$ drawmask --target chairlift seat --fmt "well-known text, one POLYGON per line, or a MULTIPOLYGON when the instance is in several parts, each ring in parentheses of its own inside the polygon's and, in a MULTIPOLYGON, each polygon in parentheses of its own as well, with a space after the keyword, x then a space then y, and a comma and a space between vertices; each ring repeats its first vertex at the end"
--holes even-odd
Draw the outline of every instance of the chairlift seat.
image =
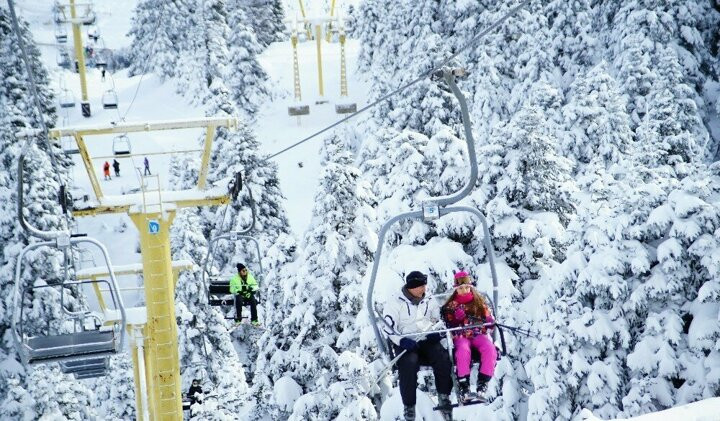
POLYGON ((288 114, 291 116, 297 116, 308 115, 310 112, 309 105, 294 105, 288 107, 288 114))
POLYGON ((98 358, 86 359, 82 360, 66 361, 60 363, 61 371, 66 374, 78 373, 91 371, 95 371, 101 369, 107 369, 109 364, 108 357, 100 357, 98 358))
POLYGON ((230 286, 229 282, 219 281, 215 282, 211 282, 209 288, 209 293, 212 294, 231 294, 230 290, 230 286))
POLYGON ((357 112, 357 104, 355 103, 348 103, 346 104, 336 104, 335 106, 335 110, 337 114, 351 114, 357 112))
POLYGON ((28 351, 28 364, 55 362, 79 359, 87 359, 114 354, 116 351, 115 335, 113 331, 84 331, 75 333, 46 336, 41 336, 29 338, 26 343, 28 351))
POLYGON ((68 39, 67 34, 56 34, 56 41, 59 43, 66 43, 68 39))
POLYGON ((106 109, 117 109, 118 105, 118 97, 116 93, 112 88, 103 94, 102 98, 103 108, 106 109))

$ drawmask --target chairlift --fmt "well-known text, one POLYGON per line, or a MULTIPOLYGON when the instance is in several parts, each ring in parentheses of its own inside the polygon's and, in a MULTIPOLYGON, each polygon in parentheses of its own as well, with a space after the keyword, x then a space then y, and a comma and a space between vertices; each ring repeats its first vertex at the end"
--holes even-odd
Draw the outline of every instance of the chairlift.
MULTIPOLYGON (((234 299, 230 292, 229 278, 235 273, 223 275, 213 270, 214 252, 217 244, 222 241, 226 241, 235 242, 239 240, 249 240, 255 244, 256 260, 251 263, 256 263, 258 271, 254 272, 258 281, 262 282, 263 276, 263 272, 259 242, 249 234, 253 230, 256 220, 256 214, 255 203, 249 188, 248 193, 252 218, 251 224, 246 228, 241 231, 229 231, 211 238, 208 247, 208 251, 203 263, 202 280, 207 292, 207 298, 209 306, 232 306, 234 303, 234 299)), ((242 187, 241 177, 238 176, 235 185, 238 190, 242 187)))
POLYGON ((70 57, 68 53, 64 49, 60 49, 56 54, 56 62, 59 67, 66 69, 70 69, 71 65, 70 57))
POLYGON ((96 14, 92 6, 92 4, 90 4, 85 7, 85 13, 80 17, 82 25, 91 25, 95 24, 96 20, 96 14))
POLYGON ((295 105, 290 105, 288 108, 288 115, 291 116, 299 116, 308 115, 310 112, 309 105, 299 104, 293 104, 295 105))
POLYGON ((117 109, 118 105, 118 98, 117 94, 114 89, 109 89, 103 94, 102 98, 103 108, 106 109, 117 109))
MULTIPOLYGON (((474 186, 478 175, 477 160, 466 100, 455 83, 455 76, 460 73, 449 69, 442 69, 442 75, 460 104, 461 112, 470 164, 470 176, 466 185, 458 191, 449 195, 430 199, 422 204, 422 209, 403 213, 390 218, 383 224, 378 235, 377 247, 374 254, 372 271, 366 298, 366 306, 371 325, 373 328, 378 346, 384 356, 389 360, 393 360, 392 346, 387 343, 378 326, 384 320, 377 315, 374 306, 373 294, 386 235, 392 225, 400 221, 411 219, 426 221, 436 220, 441 216, 458 212, 468 212, 476 216, 483 228, 483 240, 493 283, 493 298, 490 302, 493 306, 492 311, 496 318, 498 317, 497 310, 494 305, 498 300, 498 281, 494 258, 494 254, 487 222, 484 216, 478 209, 468 206, 451 206, 468 195, 474 186)), ((492 335, 497 336, 496 331, 492 335)), ((461 397, 458 395, 458 403, 461 397)))
POLYGON ((63 136, 61 139, 61 145, 63 152, 67 155, 79 154, 79 149, 75 140, 72 136, 63 136))
POLYGON ((67 43, 68 38, 67 31, 64 25, 58 24, 60 25, 56 25, 55 30, 55 36, 56 40, 58 43, 63 44, 67 43))
POLYGON ((208 253, 204 261, 202 279, 207 290, 208 302, 210 306, 234 306, 234 298, 230 292, 230 286, 229 279, 234 273, 221 274, 217 272, 212 271, 212 262, 214 259, 214 251, 218 243, 222 241, 229 241, 233 242, 241 240, 254 242, 255 247, 256 259, 247 263, 257 264, 257 270, 253 272, 259 282, 262 282, 263 272, 259 242, 253 237, 247 234, 248 230, 241 231, 230 231, 212 238, 209 243, 208 248, 208 253))
POLYGON ((107 68, 108 60, 108 49, 97 49, 95 55, 95 67, 98 68, 107 68))
POLYGON ((72 92, 68 88, 63 88, 59 97, 60 107, 63 108, 74 108, 76 104, 75 98, 72 92))
POLYGON ((113 154, 117 156, 120 155, 127 155, 131 154, 131 146, 129 138, 126 134, 121 135, 117 136, 113 139, 113 154))
POLYGON ((336 104, 335 106, 335 110, 337 114, 341 114, 342 115, 347 114, 351 114, 357 112, 357 104, 355 103, 347 103, 343 104, 336 104))
MULTIPOLYGON (((126 315, 108 253, 104 246, 96 240, 88 237, 72 237, 62 233, 56 240, 39 242, 30 244, 23 249, 18 257, 15 275, 14 301, 12 323, 12 335, 19 355, 24 364, 63 363, 74 361, 85 361, 89 365, 101 358, 105 358, 118 352, 123 347, 126 325, 126 315), (80 281, 68 279, 69 268, 66 260, 64 268, 66 278, 52 283, 23 285, 23 276, 29 265, 27 257, 32 251, 42 247, 59 250, 71 259, 72 253, 67 252, 81 243, 92 244, 99 249, 104 257, 110 280, 92 280, 80 281), (72 311, 66 307, 65 300, 70 288, 81 287, 86 284, 96 285, 104 283, 111 299, 104 301, 114 307, 109 312, 119 312, 119 317, 108 318, 86 310, 72 311), (33 303, 31 298, 36 291, 47 290, 59 290, 59 303, 63 317, 58 321, 63 328, 53 328, 53 323, 47 323, 46 327, 30 332, 27 327, 30 318, 26 310, 27 303, 33 303), (67 321, 72 321, 73 331, 67 333, 67 321), (88 327, 88 321, 93 324, 88 327)), ((98 371, 93 371, 92 376, 101 375, 98 371)), ((86 377, 91 374, 85 371, 86 377)))

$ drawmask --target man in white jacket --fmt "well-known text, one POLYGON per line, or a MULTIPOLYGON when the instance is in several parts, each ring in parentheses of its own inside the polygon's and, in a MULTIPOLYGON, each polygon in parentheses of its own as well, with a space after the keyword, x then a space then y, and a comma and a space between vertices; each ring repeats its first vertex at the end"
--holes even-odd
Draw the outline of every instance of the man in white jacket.
POLYGON ((441 334, 433 333, 418 336, 406 335, 430 331, 440 318, 440 309, 437 303, 425 295, 427 276, 417 270, 406 275, 406 283, 397 296, 393 298, 386 304, 384 313, 385 331, 395 347, 395 353, 406 352, 397 362, 401 397, 403 402, 405 421, 415 421, 415 414, 417 375, 420 365, 428 365, 432 367, 438 393, 439 407, 445 407, 442 411, 445 421, 452 420, 449 395, 452 389, 451 366, 447 350, 440 344, 441 334))

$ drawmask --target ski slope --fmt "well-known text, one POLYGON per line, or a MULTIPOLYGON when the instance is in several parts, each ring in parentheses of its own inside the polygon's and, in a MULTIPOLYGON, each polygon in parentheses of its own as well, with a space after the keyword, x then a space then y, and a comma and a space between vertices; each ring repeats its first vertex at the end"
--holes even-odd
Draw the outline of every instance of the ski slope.
MULTIPOLYGON (((191 99, 180 96, 173 81, 163 81, 153 74, 131 77, 123 70, 111 75, 109 71, 104 82, 98 69, 87 67, 88 98, 93 112, 90 118, 82 117, 79 105, 81 94, 78 74, 58 67, 56 61, 57 49, 72 46, 71 36, 66 45, 56 44, 51 13, 53 0, 43 0, 34 2, 22 2, 17 11, 28 21, 49 72, 52 87, 59 95, 65 88, 72 92, 77 104, 74 108, 58 108, 58 126, 98 126, 120 121, 135 122, 204 117, 204 111, 191 103, 191 99), (112 88, 118 94, 118 110, 102 109, 102 95, 112 88)), ((269 77, 271 96, 260 108, 253 130, 261 144, 261 152, 272 154, 337 121, 340 117, 334 112, 334 103, 339 100, 340 47, 338 43, 322 43, 325 96, 321 98, 318 94, 316 47, 315 42, 300 42, 298 49, 303 98, 311 105, 311 115, 299 118, 287 116, 287 106, 294 101, 292 94, 293 85, 292 60, 292 48, 289 41, 272 44, 259 59, 269 77), (318 106, 314 103, 328 101, 318 106)), ((287 199, 284 204, 292 231, 300 236, 310 221, 315 189, 320 171, 318 152, 322 142, 321 136, 274 159, 278 165, 281 188, 287 199)), ((79 230, 103 241, 109 249, 113 264, 139 263, 138 238, 130 219, 124 214, 88 217, 79 219, 79 230)), ((138 1, 132 0, 125 2, 96 2, 97 27, 105 46, 113 50, 129 47, 131 41, 127 34, 130 30, 132 11, 138 1)), ((133 154, 198 149, 198 140, 203 132, 198 129, 146 133, 134 133, 130 135, 133 154)), ((95 171, 105 195, 118 195, 139 188, 140 181, 135 168, 142 168, 142 157, 133 159, 119 158, 122 176, 102 181, 102 165, 106 160, 112 163, 112 159, 94 159, 95 171)), ((354 72, 359 44, 350 40, 346 46, 350 100, 363 106, 367 89, 354 72)), ((112 156, 113 135, 91 137, 87 144, 91 157, 112 156)), ((92 194, 92 189, 80 157, 74 154, 73 191, 92 194)), ((160 181, 164 188, 169 188, 166 175, 171 155, 149 156, 151 172, 160 174, 160 181)), ((132 276, 120 280, 122 288, 137 286, 139 281, 132 276)), ((125 294, 131 304, 140 297, 125 294)), ((83 37, 87 44, 86 27, 82 27, 83 37)))

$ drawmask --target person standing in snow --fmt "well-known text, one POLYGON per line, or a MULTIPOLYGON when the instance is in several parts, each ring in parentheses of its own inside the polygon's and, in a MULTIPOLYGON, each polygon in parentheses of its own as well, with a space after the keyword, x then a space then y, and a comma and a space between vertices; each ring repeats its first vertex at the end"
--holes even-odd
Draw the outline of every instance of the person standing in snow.
POLYGON ((452 420, 452 412, 449 395, 452 389, 451 364, 447 351, 440 342, 442 338, 441 333, 431 333, 421 337, 410 335, 431 330, 439 319, 440 309, 437 303, 425 294, 427 276, 419 271, 412 271, 406 277, 406 282, 398 294, 387 303, 384 310, 385 331, 395 347, 395 355, 405 352, 397 361, 401 396, 404 407, 404 416, 406 421, 415 421, 417 376, 420 365, 430 365, 433 370, 440 407, 444 407, 442 413, 445 420, 452 420))
POLYGON ((255 295, 259 288, 258 284, 254 277, 242 263, 236 264, 237 272, 230 280, 230 292, 235 296, 235 306, 236 310, 235 319, 236 324, 241 322, 242 307, 246 305, 250 305, 251 319, 251 323, 255 326, 259 326, 257 311, 257 302, 255 295))
POLYGON ((116 177, 119 177, 120 175, 120 163, 115 159, 114 158, 112 166, 113 164, 113 166, 116 177))
POLYGON ((149 161, 147 157, 144 157, 144 175, 151 175, 150 169, 149 166, 149 161))
POLYGON ((481 355, 477 387, 478 398, 486 391, 488 382, 493 377, 497 356, 497 350, 488 333, 488 327, 479 325, 493 324, 494 320, 490 307, 483 297, 473 287, 469 274, 463 270, 454 274, 454 291, 441 309, 441 313, 448 327, 477 326, 462 330, 453 331, 454 352, 460 393, 463 399, 468 400, 472 398, 469 394, 469 386, 471 362, 471 347, 476 349, 481 355))
POLYGON ((105 162, 103 165, 104 180, 111 180, 110 173, 110 165, 108 161, 105 161, 105 162))

